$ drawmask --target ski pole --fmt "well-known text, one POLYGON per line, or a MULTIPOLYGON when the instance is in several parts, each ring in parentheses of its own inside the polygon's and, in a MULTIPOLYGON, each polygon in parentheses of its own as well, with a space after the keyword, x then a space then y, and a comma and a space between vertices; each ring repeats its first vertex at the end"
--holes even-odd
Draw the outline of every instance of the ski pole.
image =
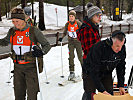
POLYGON ((43 100, 42 93, 40 86, 40 80, 39 73, 38 64, 38 60, 36 56, 36 61, 37 73, 39 86, 40 94, 40 100, 43 100))
POLYGON ((47 74, 46 71, 45 64, 43 64, 44 69, 45 73, 46 80, 46 84, 49 84, 51 82, 48 82, 47 74))
POLYGON ((10 78, 11 80, 10 76, 11 66, 11 59, 10 57, 10 61, 9 72, 8 81, 5 83, 8 83, 8 86, 10 82, 11 84, 10 78))
POLYGON ((133 88, 133 65, 131 69, 131 70, 128 81, 128 91, 129 89, 129 88, 133 88))
POLYGON ((59 77, 64 78, 63 71, 63 64, 62 51, 62 42, 60 42, 61 44, 61 60, 62 72, 62 76, 59 77))

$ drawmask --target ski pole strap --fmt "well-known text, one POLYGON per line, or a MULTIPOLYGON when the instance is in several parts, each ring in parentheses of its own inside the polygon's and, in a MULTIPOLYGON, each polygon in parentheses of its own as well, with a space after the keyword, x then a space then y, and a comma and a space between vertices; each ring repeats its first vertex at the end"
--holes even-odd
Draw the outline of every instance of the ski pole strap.
POLYGON ((19 61, 14 60, 14 63, 21 64, 27 64, 31 62, 25 62, 25 60, 17 60, 19 61))
POLYGON ((15 55, 15 59, 13 61, 14 63, 19 64, 26 64, 31 62, 25 60, 25 56, 23 55, 15 55))

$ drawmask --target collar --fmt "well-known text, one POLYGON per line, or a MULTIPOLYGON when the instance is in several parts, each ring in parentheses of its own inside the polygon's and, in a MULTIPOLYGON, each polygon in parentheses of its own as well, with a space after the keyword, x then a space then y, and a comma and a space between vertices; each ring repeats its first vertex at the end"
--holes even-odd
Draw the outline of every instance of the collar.
POLYGON ((15 27, 13 27, 15 30, 24 31, 30 27, 32 25, 27 24, 26 25, 22 30, 18 29, 15 27))

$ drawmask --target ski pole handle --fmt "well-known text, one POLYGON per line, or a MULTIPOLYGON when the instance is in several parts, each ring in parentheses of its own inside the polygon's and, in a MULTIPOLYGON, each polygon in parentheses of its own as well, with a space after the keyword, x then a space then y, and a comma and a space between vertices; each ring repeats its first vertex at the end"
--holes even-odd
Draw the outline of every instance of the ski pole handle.
POLYGON ((40 94, 40 100, 43 100, 42 91, 41 92, 40 82, 39 71, 38 64, 38 60, 36 56, 36 61, 37 73, 39 86, 40 94))

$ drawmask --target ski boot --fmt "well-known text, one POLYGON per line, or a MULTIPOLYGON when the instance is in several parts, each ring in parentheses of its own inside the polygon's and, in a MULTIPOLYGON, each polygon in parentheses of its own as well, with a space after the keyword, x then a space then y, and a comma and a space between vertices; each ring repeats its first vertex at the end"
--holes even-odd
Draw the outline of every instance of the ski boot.
POLYGON ((75 77, 75 73, 72 71, 70 71, 70 75, 68 77, 68 81, 72 81, 75 77))

